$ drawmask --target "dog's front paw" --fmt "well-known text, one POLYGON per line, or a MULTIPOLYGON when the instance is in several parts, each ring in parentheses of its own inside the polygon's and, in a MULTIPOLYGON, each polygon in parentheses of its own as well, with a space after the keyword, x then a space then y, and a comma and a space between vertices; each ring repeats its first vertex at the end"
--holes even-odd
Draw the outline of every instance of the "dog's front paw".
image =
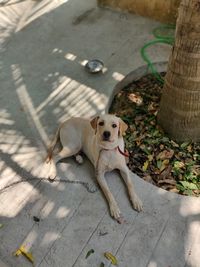
POLYGON ((131 197, 131 201, 133 208, 139 212, 143 210, 143 206, 142 202, 137 195, 135 195, 131 197))
POLYGON ((121 217, 121 215, 120 211, 116 202, 112 202, 110 205, 110 213, 113 218, 117 220, 121 217))

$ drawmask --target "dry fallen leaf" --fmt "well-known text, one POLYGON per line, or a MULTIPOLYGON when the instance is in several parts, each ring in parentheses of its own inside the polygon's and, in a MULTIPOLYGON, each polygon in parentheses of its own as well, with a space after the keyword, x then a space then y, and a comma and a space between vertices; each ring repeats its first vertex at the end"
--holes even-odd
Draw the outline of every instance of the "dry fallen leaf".
POLYGON ((151 102, 148 106, 148 111, 154 114, 154 116, 157 112, 158 108, 158 104, 154 103, 156 102, 151 102))
POLYGON ((190 145, 187 147, 187 150, 190 154, 193 150, 192 145, 190 145))
POLYGON ((144 116, 142 115, 138 115, 133 119, 136 121, 142 121, 144 118, 144 116))
POLYGON ((167 178, 171 177, 172 166, 170 165, 168 165, 167 168, 166 168, 161 172, 160 177, 161 180, 165 180, 167 178))
POLYGON ((171 159, 173 157, 174 153, 174 151, 172 150, 165 150, 161 152, 160 152, 157 157, 157 160, 171 159))
POLYGON ((197 176, 200 175, 200 165, 193 165, 192 168, 193 173, 197 175, 197 176))
POLYGON ((137 104, 138 105, 142 105, 143 101, 143 100, 141 96, 137 94, 132 93, 128 95, 129 100, 137 104))
POLYGON ((165 168, 166 170, 166 168, 169 164, 169 159, 165 159, 164 161, 163 159, 160 169, 161 173, 165 168))
POLYGON ((175 163, 174 161, 174 166, 176 169, 180 169, 184 167, 186 165, 184 163, 180 161, 176 161, 175 163))
POLYGON ((24 246, 20 246, 20 248, 13 254, 16 256, 18 256, 22 254, 23 255, 32 263, 34 263, 33 257, 31 253, 26 251, 26 250, 24 246))
POLYGON ((162 187, 162 188, 166 190, 170 190, 170 189, 174 188, 174 185, 167 184, 163 184, 162 187))
POLYGON ((151 176, 149 175, 145 175, 144 174, 143 179, 148 182, 153 184, 153 180, 151 176))
POLYGON ((178 193, 180 191, 176 188, 171 188, 173 189, 169 189, 169 191, 174 193, 178 193))
POLYGON ((165 184, 176 185, 176 182, 174 180, 170 179, 166 179, 162 180, 160 180, 157 182, 160 186, 160 184, 165 184))
POLYGON ((104 255, 107 259, 111 261, 112 264, 117 266, 118 264, 116 257, 111 253, 109 252, 105 252, 104 255))
POLYGON ((179 145, 175 142, 172 140, 170 142, 173 146, 174 147, 179 147, 179 145))

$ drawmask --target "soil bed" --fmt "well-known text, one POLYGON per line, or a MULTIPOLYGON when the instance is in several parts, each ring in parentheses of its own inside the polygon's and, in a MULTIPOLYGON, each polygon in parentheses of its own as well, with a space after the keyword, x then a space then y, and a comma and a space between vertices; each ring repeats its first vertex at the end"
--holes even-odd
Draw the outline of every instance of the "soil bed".
MULTIPOLYGON (((126 148, 129 152, 130 156, 128 165, 130 170, 145 180, 166 190, 182 194, 198 196, 200 193, 200 143, 185 143, 179 144, 169 138, 157 124, 157 116, 162 90, 162 86, 151 73, 133 82, 120 91, 115 97, 110 108, 110 113, 113 113, 122 118, 129 126, 126 135, 124 136, 126 148)), ((165 73, 159 73, 164 77, 165 73)))

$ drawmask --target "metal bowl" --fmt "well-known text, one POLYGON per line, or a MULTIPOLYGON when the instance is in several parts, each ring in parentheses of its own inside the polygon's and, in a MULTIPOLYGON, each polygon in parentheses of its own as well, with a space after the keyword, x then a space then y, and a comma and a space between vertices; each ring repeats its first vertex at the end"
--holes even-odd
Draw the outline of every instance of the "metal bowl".
POLYGON ((89 60, 85 66, 85 68, 88 72, 93 73, 98 73, 102 71, 104 66, 103 62, 97 59, 92 59, 94 60, 89 60))

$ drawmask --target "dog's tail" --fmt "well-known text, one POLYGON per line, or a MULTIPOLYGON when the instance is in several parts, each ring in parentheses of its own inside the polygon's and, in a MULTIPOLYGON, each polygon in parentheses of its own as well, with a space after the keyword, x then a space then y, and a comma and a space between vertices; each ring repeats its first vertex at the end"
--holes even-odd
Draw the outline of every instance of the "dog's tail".
POLYGON ((52 141, 47 151, 46 163, 47 163, 51 161, 54 149, 57 143, 59 138, 60 128, 61 127, 59 127, 56 132, 52 141))

